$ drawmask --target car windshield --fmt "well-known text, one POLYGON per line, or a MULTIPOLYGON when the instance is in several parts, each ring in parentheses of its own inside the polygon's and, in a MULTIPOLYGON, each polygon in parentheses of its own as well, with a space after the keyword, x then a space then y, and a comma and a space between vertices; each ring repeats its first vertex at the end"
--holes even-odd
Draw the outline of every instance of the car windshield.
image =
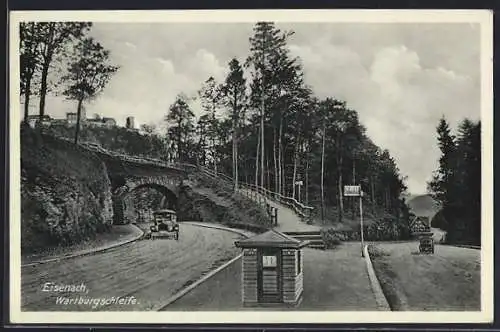
POLYGON ((154 215, 155 219, 167 220, 168 221, 175 220, 175 213, 169 212, 155 212, 154 215))

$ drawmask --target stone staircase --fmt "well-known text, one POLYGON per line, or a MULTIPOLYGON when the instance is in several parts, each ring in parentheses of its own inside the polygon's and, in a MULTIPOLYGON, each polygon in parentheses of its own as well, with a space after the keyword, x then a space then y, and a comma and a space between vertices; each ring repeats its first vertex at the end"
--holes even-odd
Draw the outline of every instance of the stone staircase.
POLYGON ((311 243, 307 246, 310 248, 324 250, 326 249, 326 246, 322 238, 320 231, 319 230, 317 231, 304 231, 288 232, 284 232, 285 234, 290 236, 298 240, 303 241, 308 241, 311 243))

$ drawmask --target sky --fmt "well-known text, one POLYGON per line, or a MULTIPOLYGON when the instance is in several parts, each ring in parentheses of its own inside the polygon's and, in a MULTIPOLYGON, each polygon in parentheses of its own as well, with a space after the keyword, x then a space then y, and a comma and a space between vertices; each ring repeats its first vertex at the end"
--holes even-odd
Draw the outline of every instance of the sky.
MULTIPOLYGON (((403 176, 407 176, 408 191, 413 194, 425 193, 427 182, 438 165, 439 153, 435 128, 440 118, 445 115, 454 129, 464 116, 477 121, 480 116, 480 29, 479 24, 457 23, 279 23, 277 28, 295 31, 288 43, 291 53, 299 57, 304 69, 306 83, 319 98, 332 97, 346 101, 349 108, 356 109, 368 134, 379 147, 390 150, 403 176)), ((234 57, 244 62, 249 50, 249 38, 252 34, 253 25, 248 23, 104 23, 94 23, 91 34, 111 51, 112 61, 120 67, 100 96, 86 107, 88 117, 96 113, 114 118, 123 126, 126 116, 135 116, 136 125, 147 123, 160 123, 178 93, 195 96, 202 83, 211 75, 221 82, 226 74, 229 61, 234 57)), ((47 113, 54 117, 64 117, 66 112, 76 111, 76 102, 65 102, 62 97, 48 96, 47 113)), ((192 106, 195 113, 200 115, 200 105, 195 102, 192 106)))

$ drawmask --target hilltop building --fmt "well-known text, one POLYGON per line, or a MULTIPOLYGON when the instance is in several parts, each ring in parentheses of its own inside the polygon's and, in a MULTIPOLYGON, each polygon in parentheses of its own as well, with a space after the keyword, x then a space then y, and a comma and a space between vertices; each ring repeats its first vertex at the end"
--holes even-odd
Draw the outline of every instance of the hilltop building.
POLYGON ((67 112, 66 115, 66 119, 68 124, 71 125, 76 125, 77 121, 77 113, 75 112, 67 112))
MULTIPOLYGON (((77 117, 78 113, 76 112, 67 112, 66 115, 67 124, 72 125, 76 125, 78 116, 77 117)), ((84 106, 82 106, 81 111, 81 117, 80 119, 83 124, 84 121, 85 123, 87 119, 86 116, 86 110, 84 106)))
POLYGON ((130 116, 126 118, 126 128, 129 129, 133 129, 135 128, 134 117, 130 116))
POLYGON ((100 118, 101 117, 95 117, 95 118, 87 120, 86 124, 93 127, 105 127, 109 128, 117 126, 116 125, 116 120, 113 118, 108 117, 104 117, 100 118))
MULTIPOLYGON (((29 115, 28 118, 28 123, 30 127, 34 128, 36 125, 40 118, 41 117, 37 114, 38 115, 29 115)), ((43 126, 50 126, 51 123, 53 119, 48 115, 44 115, 41 120, 41 123, 39 123, 43 126)))

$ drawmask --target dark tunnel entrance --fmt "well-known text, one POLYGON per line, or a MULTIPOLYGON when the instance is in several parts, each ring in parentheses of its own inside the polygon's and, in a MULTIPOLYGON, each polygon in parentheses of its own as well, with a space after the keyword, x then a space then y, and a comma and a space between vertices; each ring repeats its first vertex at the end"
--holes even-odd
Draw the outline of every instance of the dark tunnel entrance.
POLYGON ((152 221, 152 214, 154 210, 165 209, 177 210, 178 203, 177 196, 173 191, 165 186, 156 184, 143 184, 131 189, 119 190, 120 194, 114 197, 113 215, 113 220, 114 224, 122 224, 148 222, 152 221))

